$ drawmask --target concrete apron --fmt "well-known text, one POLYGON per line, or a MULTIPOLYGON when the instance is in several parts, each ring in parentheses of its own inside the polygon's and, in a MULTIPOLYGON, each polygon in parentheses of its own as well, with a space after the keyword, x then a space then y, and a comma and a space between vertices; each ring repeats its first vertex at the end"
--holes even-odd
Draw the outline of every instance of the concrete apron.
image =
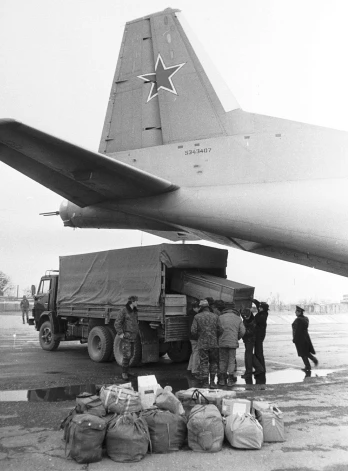
POLYGON ((98 471, 115 470, 171 470, 206 469, 213 470, 230 469, 264 471, 307 471, 342 471, 348 469, 348 397, 346 390, 348 370, 340 370, 327 377, 313 378, 307 383, 268 385, 266 390, 237 391, 237 397, 251 399, 260 398, 277 404, 284 414, 286 441, 282 443, 264 443, 261 450, 245 450, 233 449, 225 442, 222 451, 214 454, 193 452, 186 447, 181 451, 163 455, 148 454, 143 460, 137 463, 116 463, 105 456, 101 462, 85 465, 78 464, 65 456, 65 444, 62 439, 62 431, 58 430, 59 424, 58 417, 64 417, 75 403, 22 403, 19 408, 17 403, 6 403, 6 408, 1 408, 0 417, 3 426, 0 427, 0 469, 6 471, 45 471, 49 469, 69 471, 78 470, 98 471), (46 426, 30 426, 31 422, 36 425, 42 422, 46 426), (47 417, 50 416, 51 426, 47 426, 47 417), (27 419, 29 412, 33 416, 31 420, 27 419), (34 419, 43 416, 42 420, 34 419))

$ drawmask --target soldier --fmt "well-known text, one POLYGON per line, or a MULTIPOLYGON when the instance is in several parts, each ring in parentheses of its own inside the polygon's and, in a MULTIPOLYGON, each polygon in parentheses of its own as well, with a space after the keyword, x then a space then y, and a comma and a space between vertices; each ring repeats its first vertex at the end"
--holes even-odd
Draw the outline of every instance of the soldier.
POLYGON ((225 386, 227 381, 227 386, 231 387, 237 381, 237 377, 234 374, 236 370, 236 350, 239 346, 238 340, 242 338, 245 333, 245 328, 239 312, 235 308, 235 303, 231 302, 231 308, 226 308, 224 301, 219 301, 219 309, 221 310, 221 314, 219 318, 223 329, 223 333, 219 339, 219 380, 218 384, 221 386, 225 386))
POLYGON ((20 303, 20 307, 22 311, 22 316, 23 324, 25 324, 25 316, 26 318, 27 323, 29 323, 29 318, 28 314, 29 308, 29 302, 26 296, 24 294, 23 297, 20 303))
POLYGON ((198 347, 200 362, 200 378, 203 388, 209 388, 209 377, 210 379, 210 387, 215 388, 214 380, 218 370, 218 351, 218 338, 222 335, 223 330, 218 316, 210 311, 208 301, 204 299, 200 301, 200 311, 194 318, 191 329, 191 336, 198 341, 198 347))
POLYGON ((123 355, 122 368, 122 380, 128 380, 129 378, 128 373, 130 360, 134 354, 134 344, 139 333, 137 308, 138 296, 130 296, 126 305, 120 312, 114 323, 115 330, 122 340, 122 351, 123 355))
POLYGON ((197 301, 192 304, 191 310, 188 313, 188 335, 191 343, 192 351, 187 369, 194 377, 199 376, 199 355, 197 341, 192 338, 191 329, 192 324, 194 318, 200 309, 199 305, 199 301, 197 301))
MULTIPOLYGON (((266 302, 260 302, 254 298, 252 301, 256 306, 258 311, 255 316, 255 322, 256 326, 255 331, 255 355, 262 366, 264 370, 264 376, 266 372, 266 368, 263 350, 263 343, 266 335, 267 321, 268 316, 269 306, 266 302)), ((265 382, 265 379, 261 382, 265 382)))
POLYGON ((293 333, 293 343, 295 343, 298 355, 301 357, 304 363, 305 367, 303 370, 307 373, 311 371, 311 366, 309 362, 309 358, 317 367, 319 361, 314 357, 315 351, 311 341, 308 331, 309 321, 308 317, 304 316, 304 309, 297 305, 296 307, 295 313, 297 317, 292 325, 293 333))
POLYGON ((253 314, 250 309, 244 308, 241 314, 243 319, 243 323, 245 327, 245 333, 243 337, 243 341, 245 346, 245 353, 244 357, 245 367, 245 372, 242 376, 245 380, 246 384, 252 384, 252 378, 253 366, 255 369, 255 373, 254 373, 257 383, 260 383, 259 375, 263 375, 264 371, 263 367, 254 354, 255 343, 256 337, 256 327, 255 318, 253 314))

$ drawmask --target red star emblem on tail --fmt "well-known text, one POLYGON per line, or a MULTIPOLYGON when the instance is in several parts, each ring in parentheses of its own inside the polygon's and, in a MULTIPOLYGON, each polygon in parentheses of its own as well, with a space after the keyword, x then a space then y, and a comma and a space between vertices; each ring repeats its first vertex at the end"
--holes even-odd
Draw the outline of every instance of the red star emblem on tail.
POLYGON ((151 88, 148 96, 147 101, 148 102, 153 98, 158 95, 159 90, 162 89, 177 95, 175 87, 173 83, 172 78, 185 64, 185 63, 168 67, 166 67, 160 54, 158 54, 155 66, 155 72, 136 76, 146 82, 151 82, 151 88))

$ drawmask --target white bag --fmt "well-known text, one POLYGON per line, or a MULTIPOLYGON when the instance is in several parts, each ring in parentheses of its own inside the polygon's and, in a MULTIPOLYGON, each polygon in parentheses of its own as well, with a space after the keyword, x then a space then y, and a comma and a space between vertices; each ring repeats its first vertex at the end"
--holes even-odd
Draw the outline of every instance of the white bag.
POLYGON ((125 384, 119 385, 103 386, 100 391, 100 398, 108 412, 120 414, 128 413, 137 412, 141 411, 142 409, 139 393, 134 390, 130 382, 125 384))
POLYGON ((234 414, 227 417, 225 429, 225 435, 232 447, 246 449, 261 449, 263 441, 263 430, 261 425, 252 415, 248 414, 238 415, 240 414, 234 414))

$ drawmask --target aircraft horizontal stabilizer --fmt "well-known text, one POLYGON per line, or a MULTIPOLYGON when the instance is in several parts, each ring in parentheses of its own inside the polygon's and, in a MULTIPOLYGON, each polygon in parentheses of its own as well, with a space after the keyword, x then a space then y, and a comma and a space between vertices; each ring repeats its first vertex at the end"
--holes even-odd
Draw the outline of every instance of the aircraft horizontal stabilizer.
POLYGON ((84 207, 104 202, 158 195, 178 188, 168 181, 104 155, 84 149, 75 145, 11 119, 0 119, 0 160, 46 187, 79 206, 84 207))

